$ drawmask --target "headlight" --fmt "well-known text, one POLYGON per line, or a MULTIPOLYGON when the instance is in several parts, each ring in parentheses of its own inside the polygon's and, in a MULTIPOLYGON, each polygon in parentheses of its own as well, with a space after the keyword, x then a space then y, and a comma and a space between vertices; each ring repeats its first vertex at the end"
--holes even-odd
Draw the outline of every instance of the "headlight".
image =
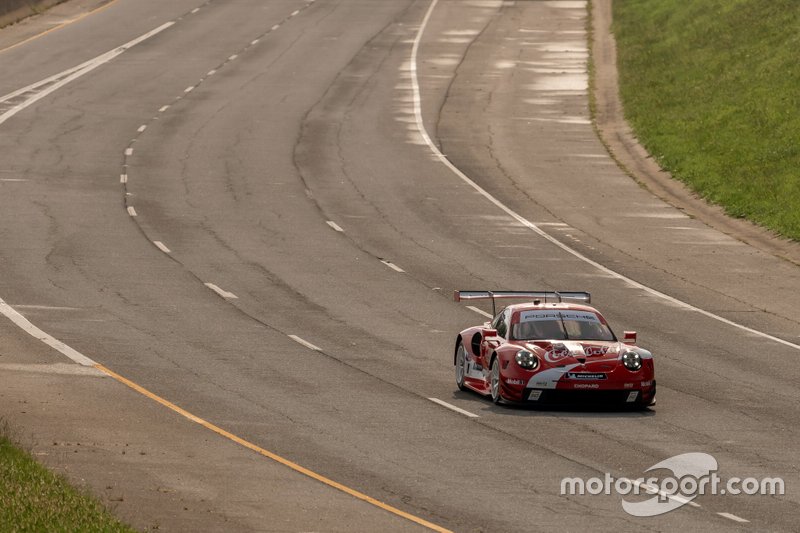
POLYGON ((539 365, 539 361, 537 357, 531 352, 523 349, 517 352, 515 359, 518 365, 523 368, 528 370, 532 370, 536 369, 539 365))
POLYGON ((642 360, 640 355, 636 352, 628 351, 622 354, 622 359, 623 365, 628 369, 632 371, 638 371, 642 366, 642 360))

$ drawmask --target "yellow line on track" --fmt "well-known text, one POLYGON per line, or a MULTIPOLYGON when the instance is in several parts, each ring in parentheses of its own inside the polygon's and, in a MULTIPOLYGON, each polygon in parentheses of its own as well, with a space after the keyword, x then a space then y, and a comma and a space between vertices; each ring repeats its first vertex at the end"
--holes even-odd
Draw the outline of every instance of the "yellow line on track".
POLYGON ((429 529, 441 533, 452 533, 452 531, 401 510, 328 478, 239 437, 187 411, 98 363, 93 366, 110 377, 190 420, 238 444, 310 478, 336 489, 360 500, 429 529))
POLYGON ((56 26, 43 31, 35 35, 29 37, 21 41, 0 50, 0 53, 10 50, 48 34, 79 21, 90 15, 94 14, 106 9, 119 0, 111 0, 111 1, 79 16, 56 26))

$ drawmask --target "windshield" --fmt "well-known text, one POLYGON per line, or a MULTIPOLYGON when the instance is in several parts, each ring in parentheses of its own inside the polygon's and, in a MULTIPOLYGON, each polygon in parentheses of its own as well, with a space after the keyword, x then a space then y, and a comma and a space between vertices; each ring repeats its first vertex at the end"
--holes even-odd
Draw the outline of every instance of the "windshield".
POLYGON ((515 323, 512 328, 513 338, 517 340, 579 340, 614 341, 615 337, 609 327, 601 321, 595 313, 584 311, 562 310, 533 310, 520 313, 519 322, 515 323))

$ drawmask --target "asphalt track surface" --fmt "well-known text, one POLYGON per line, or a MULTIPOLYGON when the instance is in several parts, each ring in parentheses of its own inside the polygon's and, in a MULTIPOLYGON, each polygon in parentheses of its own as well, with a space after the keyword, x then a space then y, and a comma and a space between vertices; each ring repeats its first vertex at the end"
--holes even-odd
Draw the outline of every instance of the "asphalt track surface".
POLYGON ((180 531, 379 531, 441 529, 460 531, 619 530, 795 530, 798 526, 798 365, 800 334, 794 299, 800 285, 798 268, 717 232, 653 197, 618 169, 595 135, 587 108, 587 5, 581 1, 327 0, 307 1, 119 0, 85 18, 0 53, 0 96, 0 114, 0 297, 6 304, 0 328, 0 411, 45 462, 84 482, 136 527, 180 531), (451 358, 455 333, 485 318, 451 299, 456 288, 589 290, 616 330, 633 329, 656 358, 659 405, 644 412, 554 411, 501 407, 455 388, 451 358), (623 512, 618 495, 561 496, 563 477, 642 477, 647 468, 671 456, 695 450, 715 455, 723 478, 781 476, 788 487, 785 496, 706 496, 661 517, 637 518, 623 512))

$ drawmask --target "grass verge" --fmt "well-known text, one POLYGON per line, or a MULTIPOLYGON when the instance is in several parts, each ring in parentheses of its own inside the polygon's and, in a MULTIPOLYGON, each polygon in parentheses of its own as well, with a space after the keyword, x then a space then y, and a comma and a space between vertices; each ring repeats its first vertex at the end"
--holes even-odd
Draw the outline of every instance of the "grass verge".
POLYGON ((0 532, 30 531, 65 532, 131 532, 135 531, 117 520, 97 501, 87 494, 74 488, 63 478, 52 473, 15 445, 5 436, 0 433, 0 532))
POLYGON ((627 118, 640 141, 663 167, 706 199, 723 207, 730 216, 747 218, 794 240, 800 240, 800 63, 796 58, 800 45, 800 4, 795 0, 705 0, 699 3, 682 0, 619 0, 614 2, 614 31, 617 42, 620 90, 627 118))

